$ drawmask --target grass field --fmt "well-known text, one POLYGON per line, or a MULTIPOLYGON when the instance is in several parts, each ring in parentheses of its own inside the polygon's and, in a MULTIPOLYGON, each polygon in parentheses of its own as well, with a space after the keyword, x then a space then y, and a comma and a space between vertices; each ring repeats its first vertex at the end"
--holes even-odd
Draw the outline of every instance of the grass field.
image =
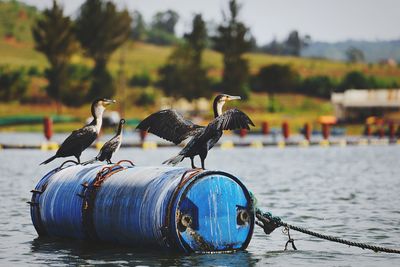
MULTIPOLYGON (((285 56, 274 56, 265 54, 253 53, 249 53, 244 56, 249 60, 249 65, 252 73, 256 73, 260 67, 271 64, 289 64, 300 73, 302 77, 318 75, 327 75, 338 79, 348 72, 354 70, 359 70, 382 79, 396 81, 400 82, 400 68, 396 68, 384 66, 377 64, 349 64, 344 62, 319 59, 300 58, 285 56)), ((136 73, 140 73, 144 70, 148 71, 152 76, 156 76, 158 68, 165 63, 173 48, 135 42, 129 42, 114 53, 108 66, 112 73, 116 74, 120 68, 119 64, 122 56, 125 62, 124 70, 128 78, 136 73)), ((35 66, 41 69, 47 67, 48 63, 43 55, 34 50, 33 44, 29 42, 21 42, 0 40, 0 65, 8 65, 12 67, 18 68, 22 66, 35 66)), ((206 50, 203 56, 204 65, 209 68, 209 75, 215 78, 219 78, 222 73, 222 57, 220 54, 210 50, 206 50)), ((72 58, 72 63, 81 64, 85 64, 90 66, 94 63, 90 60, 84 57, 82 51, 78 51, 72 58)))
MULTIPOLYGON (((267 113, 268 96, 264 94, 252 94, 248 101, 240 103, 239 107, 249 113, 258 125, 263 121, 268 120, 272 127, 279 127, 282 121, 288 121, 293 129, 297 131, 306 121, 315 124, 319 115, 331 115, 333 111, 329 101, 293 94, 276 95, 276 99, 280 107, 279 111, 275 113, 267 113)), ((400 68, 390 68, 378 65, 355 64, 317 59, 310 59, 250 53, 246 55, 252 72, 255 73, 262 66, 274 63, 283 64, 289 64, 298 71, 304 77, 315 75, 326 75, 337 78, 352 70, 361 70, 366 73, 375 75, 379 78, 400 81, 400 68)), ((127 79, 136 73, 147 71, 155 78, 159 67, 165 63, 173 47, 161 47, 148 44, 128 42, 125 46, 114 53, 108 67, 114 75, 118 72, 120 59, 124 56, 125 64, 124 70, 127 79)), ((47 67, 47 61, 43 55, 35 51, 33 45, 29 42, 17 42, 3 39, 0 43, 0 65, 8 65, 15 68, 35 66, 42 70, 47 67)), ((43 115, 54 114, 56 109, 54 105, 22 105, 15 103, 0 104, 0 116, 24 114, 34 114, 43 115)), ((133 99, 138 93, 138 89, 127 89, 126 108, 126 118, 142 118, 159 108, 159 106, 144 108, 135 107, 133 99)), ((209 75, 218 80, 222 73, 222 55, 208 49, 203 55, 204 63, 209 69, 209 75)), ((87 105, 80 108, 71 108, 63 107, 63 113, 75 116, 83 121, 89 114, 87 105)), ((41 125, 3 127, 1 130, 42 131, 41 125)), ((81 64, 92 66, 93 62, 83 56, 82 51, 78 51, 72 58, 72 63, 81 64)), ((43 80, 38 79, 32 82, 28 93, 33 94, 42 91, 45 84, 43 80)), ((56 124, 55 131, 69 131, 78 127, 79 123, 56 124)), ((361 127, 356 126, 355 132, 361 131, 361 127)), ((115 106, 116 110, 121 110, 119 106, 115 106)), ((121 99, 117 94, 116 98, 121 99)))

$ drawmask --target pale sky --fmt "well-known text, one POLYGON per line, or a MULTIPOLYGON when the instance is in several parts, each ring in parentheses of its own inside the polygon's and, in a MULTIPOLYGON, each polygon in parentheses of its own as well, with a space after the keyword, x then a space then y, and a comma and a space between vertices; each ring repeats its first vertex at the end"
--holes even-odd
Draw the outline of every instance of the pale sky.
MULTIPOLYGON (((296 29, 303 35, 308 33, 314 41, 325 41, 332 42, 350 39, 363 40, 385 40, 400 39, 400 0, 246 0, 240 0, 242 7, 240 17, 251 29, 252 34, 256 37, 258 44, 263 44, 269 42, 275 37, 280 40, 286 37, 290 31, 296 29)), ((170 9, 177 11, 181 17, 177 27, 178 35, 191 29, 191 21, 194 13, 202 13, 204 20, 211 20, 217 23, 222 20, 221 9, 227 10, 229 0, 113 0, 120 7, 127 7, 130 11, 137 10, 143 14, 148 23, 155 12, 170 9)), ((75 16, 84 0, 59 0, 65 8, 67 14, 75 16)), ((52 0, 23 0, 21 1, 36 6, 40 9, 51 6, 52 0)))

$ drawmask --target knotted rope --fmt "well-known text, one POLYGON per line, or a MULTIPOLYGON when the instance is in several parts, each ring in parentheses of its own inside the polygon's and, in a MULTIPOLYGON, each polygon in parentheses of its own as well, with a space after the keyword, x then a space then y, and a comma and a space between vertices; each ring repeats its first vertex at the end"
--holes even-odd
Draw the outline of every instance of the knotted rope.
POLYGON ((375 252, 380 252, 393 253, 400 254, 400 250, 377 246, 364 243, 351 241, 347 240, 337 237, 323 234, 319 233, 300 227, 289 224, 284 222, 278 217, 272 216, 272 214, 268 212, 263 213, 262 211, 257 208, 256 211, 256 216, 258 220, 256 223, 259 226, 263 228, 265 233, 269 234, 275 229, 281 226, 285 228, 284 231, 288 236, 289 240, 286 242, 285 249, 286 250, 289 243, 291 243, 294 250, 298 250, 294 244, 294 240, 289 233, 289 229, 301 232, 318 238, 327 240, 360 248, 365 249, 373 250, 375 252))

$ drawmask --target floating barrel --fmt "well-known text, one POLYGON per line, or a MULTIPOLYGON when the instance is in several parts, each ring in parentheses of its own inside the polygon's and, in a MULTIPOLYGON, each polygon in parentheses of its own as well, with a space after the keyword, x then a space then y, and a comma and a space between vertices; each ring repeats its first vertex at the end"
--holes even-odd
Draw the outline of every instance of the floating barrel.
POLYGON ((31 215, 34 226, 40 236, 53 236, 92 240, 106 241, 137 246, 147 246, 187 252, 228 251, 245 249, 251 238, 254 225, 254 215, 250 194, 238 178, 224 172, 161 166, 155 167, 139 167, 122 163, 111 165, 97 164, 70 166, 53 170, 43 177, 32 192, 31 215))

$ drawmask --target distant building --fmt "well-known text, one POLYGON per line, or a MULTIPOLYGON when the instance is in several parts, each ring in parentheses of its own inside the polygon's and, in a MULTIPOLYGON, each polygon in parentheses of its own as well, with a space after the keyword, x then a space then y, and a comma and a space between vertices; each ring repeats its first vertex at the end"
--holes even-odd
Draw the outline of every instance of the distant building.
POLYGON ((379 62, 380 64, 380 65, 384 66, 397 67, 397 63, 395 59, 391 58, 386 58, 388 59, 384 59, 379 62))
POLYGON ((342 121, 360 121, 365 119, 370 116, 374 116, 383 117, 389 113, 400 111, 400 89, 376 89, 372 90, 368 89, 349 89, 342 93, 332 93, 331 97, 331 101, 334 106, 335 117, 342 121))

